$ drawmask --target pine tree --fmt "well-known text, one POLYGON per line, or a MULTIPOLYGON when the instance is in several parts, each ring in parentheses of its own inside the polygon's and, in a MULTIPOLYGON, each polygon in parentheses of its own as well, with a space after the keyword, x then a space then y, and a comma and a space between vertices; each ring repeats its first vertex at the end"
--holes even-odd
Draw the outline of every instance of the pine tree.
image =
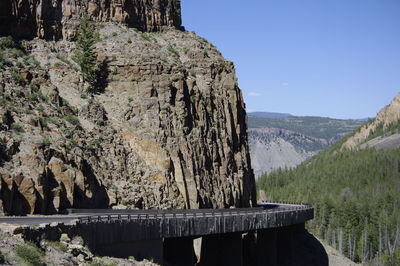
POLYGON ((96 41, 96 37, 95 33, 94 28, 90 20, 89 15, 85 13, 80 21, 80 25, 76 42, 76 47, 74 56, 74 60, 79 66, 80 70, 83 80, 84 85, 89 84, 89 90, 93 90, 96 82, 96 64, 97 54, 95 45, 96 41))

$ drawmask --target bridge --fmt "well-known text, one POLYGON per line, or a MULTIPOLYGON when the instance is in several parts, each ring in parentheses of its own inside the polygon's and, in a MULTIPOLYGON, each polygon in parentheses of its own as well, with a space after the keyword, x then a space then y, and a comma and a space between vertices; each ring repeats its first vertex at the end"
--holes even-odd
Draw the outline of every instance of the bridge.
MULTIPOLYGON (((60 217, 60 221, 77 220, 76 227, 79 235, 84 239, 85 243, 93 253, 101 256, 128 257, 132 256, 139 260, 148 259, 163 265, 277 265, 295 265, 295 250, 294 243, 298 235, 305 231, 304 225, 307 220, 314 219, 314 210, 312 206, 307 204, 288 204, 266 203, 256 208, 230 209, 167 210, 69 210, 69 215, 60 217)), ((20 218, 1 218, 0 222, 10 219, 5 222, 21 224, 27 219, 26 224, 32 224, 36 222, 32 217, 20 218)), ((53 217, 34 217, 39 222, 43 222, 47 219, 58 220, 53 217)))
POLYGON ((312 206, 305 204, 296 205, 292 204, 264 204, 257 208, 237 209, 166 210, 130 211, 125 212, 93 215, 79 218, 79 225, 82 236, 91 250, 98 254, 123 257, 133 256, 138 259, 148 258, 163 265, 194 265, 196 261, 195 250, 193 243, 194 239, 201 238, 200 259, 200 265, 244 265, 246 261, 253 260, 252 265, 286 265, 291 258, 292 248, 291 243, 297 232, 304 230, 304 223, 308 220, 313 219, 314 211, 312 206), (253 242, 254 249, 250 251, 249 244, 245 242, 253 242), (254 237, 253 241, 249 238, 254 237))

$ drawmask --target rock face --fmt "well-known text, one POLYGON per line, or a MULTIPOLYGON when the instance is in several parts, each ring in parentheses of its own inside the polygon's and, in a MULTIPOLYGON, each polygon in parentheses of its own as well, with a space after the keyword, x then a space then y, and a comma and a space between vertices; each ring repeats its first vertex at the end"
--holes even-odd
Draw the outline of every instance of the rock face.
POLYGON ((116 22, 148 32, 164 30, 168 28, 172 28, 181 29, 180 0, 2 0, 0 4, 0 35, 12 35, 19 38, 33 38, 37 37, 50 40, 71 39, 75 37, 76 31, 79 24, 80 18, 83 13, 88 13, 92 20, 98 22, 106 22, 111 21, 116 22))
MULTIPOLYGON (((9 214, 42 213, 55 213, 67 208, 207 208, 246 207, 255 203, 255 182, 250 163, 247 135, 247 120, 241 91, 238 87, 233 64, 225 60, 212 44, 192 33, 173 30, 151 33, 141 32, 113 22, 104 22, 100 28, 101 41, 97 45, 99 72, 102 82, 101 94, 88 95, 83 91, 75 65, 71 59, 74 43, 69 41, 49 42, 40 39, 23 43, 30 56, 14 54, 15 50, 6 50, 7 63, 1 65, 0 80, 0 99, 3 104, 0 111, 0 166, 2 211, 9 214)), ((162 28, 157 21, 170 21, 172 15, 156 16, 152 19, 140 12, 142 18, 146 17, 145 30, 154 30, 162 28)), ((166 5, 172 7, 180 3, 175 1, 138 1, 167 12, 166 5)), ((102 21, 105 15, 99 15, 98 20, 102 21)), ((175 14, 179 10, 171 10, 169 14, 175 14)), ((63 1, 63 5, 73 1, 63 1)))
POLYGON ((291 168, 296 166, 317 153, 332 143, 327 140, 311 137, 293 131, 273 128, 251 128, 249 131, 249 142, 251 157, 251 164, 257 178, 265 173, 269 173, 280 168, 291 168))
POLYGON ((347 139, 345 143, 342 145, 342 149, 350 149, 370 147, 385 148, 393 148, 399 146, 399 137, 396 135, 392 136, 391 139, 384 139, 385 135, 391 135, 397 131, 398 131, 398 125, 400 118, 400 93, 392 101, 389 105, 382 109, 372 121, 367 123, 358 130, 354 135, 347 139), (377 139, 371 140, 370 144, 365 142, 371 139, 372 134, 375 134, 377 139), (386 144, 383 142, 388 142, 386 144))

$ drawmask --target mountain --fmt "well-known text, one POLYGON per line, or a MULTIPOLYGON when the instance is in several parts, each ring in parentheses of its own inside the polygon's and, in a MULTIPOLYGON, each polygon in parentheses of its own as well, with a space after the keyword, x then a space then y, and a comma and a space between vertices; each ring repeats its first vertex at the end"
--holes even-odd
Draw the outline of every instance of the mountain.
POLYGON ((284 129, 268 128, 250 128, 248 131, 251 160, 251 164, 254 170, 256 177, 258 177, 267 172, 268 173, 280 168, 292 168, 314 155, 319 151, 325 148, 329 145, 329 141, 304 135, 300 133, 284 129))
POLYGON ((293 115, 285 113, 266 112, 249 112, 248 115, 250 117, 266 118, 270 118, 274 119, 279 118, 283 118, 292 117, 293 115))
POLYGON ((225 60, 215 46, 192 32, 186 32, 181 25, 180 0, 92 1, 68 1, 64 0, 44 1, 19 0, 18 5, 9 0, 0 2, 0 35, 14 35, 1 38, 0 73, 0 212, 8 214, 55 214, 67 208, 141 208, 146 209, 246 207, 255 202, 255 182, 250 163, 247 133, 246 114, 233 63, 225 60), (74 59, 75 42, 81 18, 84 13, 88 14, 95 26, 97 62, 95 93, 87 90, 74 59))
POLYGON ((281 170, 259 177, 258 188, 264 190, 266 197, 272 200, 285 200, 310 202, 316 206, 315 220, 309 226, 313 233, 323 239, 353 261, 374 265, 400 265, 400 207, 400 147, 396 145, 400 129, 399 124, 400 112, 398 95, 392 103, 380 111, 375 119, 371 120, 327 149, 292 170, 281 170))
POLYGON ((279 118, 264 117, 268 115, 253 115, 259 113, 250 113, 248 118, 249 122, 249 130, 248 130, 251 159, 251 163, 257 178, 264 173, 269 173, 279 168, 294 167, 331 145, 345 134, 350 132, 364 123, 362 120, 344 120, 319 117, 308 117, 290 116, 279 118))
POLYGON ((360 128, 354 135, 348 138, 343 145, 342 148, 350 149, 361 148, 374 147, 380 149, 400 147, 400 135, 398 134, 400 127, 400 94, 393 99, 391 103, 380 111, 375 118, 371 120, 360 128))

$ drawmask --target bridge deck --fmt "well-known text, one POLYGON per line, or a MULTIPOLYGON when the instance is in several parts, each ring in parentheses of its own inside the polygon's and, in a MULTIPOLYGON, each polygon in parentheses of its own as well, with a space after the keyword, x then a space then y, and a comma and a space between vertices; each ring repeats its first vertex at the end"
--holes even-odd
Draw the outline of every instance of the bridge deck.
POLYGON ((192 237, 225 233, 243 232, 301 224, 313 218, 314 214, 314 210, 312 206, 308 205, 299 205, 267 204, 262 207, 257 208, 239 209, 213 209, 174 211, 130 211, 129 213, 103 214, 79 217, 79 225, 83 232, 87 232, 88 236, 96 238, 96 242, 109 242, 110 238, 119 237, 118 241, 126 241, 130 240, 170 238, 183 237, 192 237), (99 235, 94 232, 106 232, 119 232, 110 234, 104 233, 99 235))

